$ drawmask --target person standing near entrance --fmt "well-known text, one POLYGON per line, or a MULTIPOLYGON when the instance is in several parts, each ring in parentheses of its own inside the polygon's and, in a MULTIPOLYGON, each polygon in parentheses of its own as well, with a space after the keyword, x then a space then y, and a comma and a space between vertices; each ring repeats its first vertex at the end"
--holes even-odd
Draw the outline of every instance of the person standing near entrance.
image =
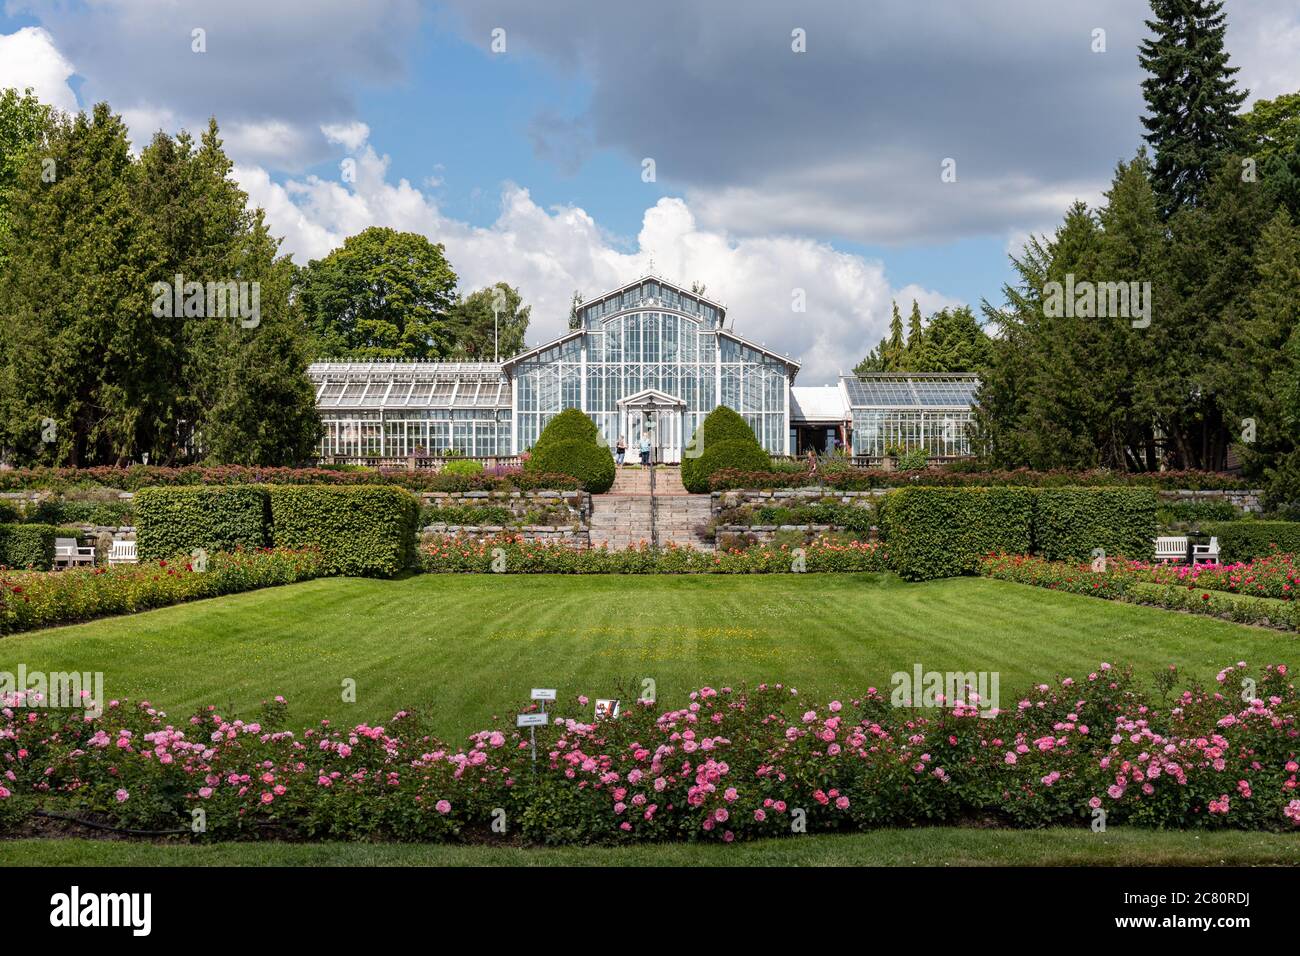
POLYGON ((639 447, 641 464, 647 467, 650 463, 651 444, 648 432, 642 432, 639 447))
POLYGON ((616 445, 616 465, 622 467, 624 463, 627 447, 625 436, 620 435, 616 445))

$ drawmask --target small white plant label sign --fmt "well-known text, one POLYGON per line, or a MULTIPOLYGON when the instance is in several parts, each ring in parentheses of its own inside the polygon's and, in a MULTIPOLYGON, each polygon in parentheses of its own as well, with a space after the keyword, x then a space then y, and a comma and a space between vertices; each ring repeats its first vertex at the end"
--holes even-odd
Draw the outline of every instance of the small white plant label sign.
POLYGON ((542 726, 548 724, 548 715, 544 713, 517 714, 517 727, 529 727, 542 726))

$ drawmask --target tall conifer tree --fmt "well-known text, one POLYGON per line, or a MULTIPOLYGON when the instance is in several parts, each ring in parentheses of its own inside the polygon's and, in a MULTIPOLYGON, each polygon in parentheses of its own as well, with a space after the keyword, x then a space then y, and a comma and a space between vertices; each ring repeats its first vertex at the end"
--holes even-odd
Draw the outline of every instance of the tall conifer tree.
POLYGON ((1237 88, 1234 76, 1239 69, 1231 66, 1224 45, 1226 22, 1222 0, 1150 0, 1154 18, 1145 22, 1154 35, 1142 41, 1138 62, 1150 74, 1141 84, 1149 115, 1142 117, 1146 139, 1154 151, 1153 177, 1163 217, 1167 219, 1181 207, 1197 204, 1217 169, 1222 156, 1241 147, 1241 120, 1237 112, 1247 94, 1237 88))

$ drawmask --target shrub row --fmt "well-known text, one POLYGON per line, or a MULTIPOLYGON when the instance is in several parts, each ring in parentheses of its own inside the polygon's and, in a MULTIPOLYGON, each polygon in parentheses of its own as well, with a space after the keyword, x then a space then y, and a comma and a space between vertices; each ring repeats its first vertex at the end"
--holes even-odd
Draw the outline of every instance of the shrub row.
POLYGON ((81 487, 101 487, 132 491, 147 487, 183 485, 319 485, 387 484, 418 491, 527 490, 575 490, 580 485, 572 476, 511 468, 473 469, 452 468, 450 462, 448 468, 439 472, 401 469, 252 467, 248 466, 188 466, 175 468, 137 465, 122 468, 105 466, 80 469, 42 467, 0 470, 0 491, 39 490, 62 490, 81 487))
POLYGON ((1145 555, 1150 552, 1155 531, 1156 493, 1150 489, 1124 488, 1077 488, 1043 489, 1007 487, 971 488, 913 487, 890 491, 879 506, 881 535, 888 543, 899 575, 911 581, 975 573, 983 556, 995 553, 1025 554, 1041 553, 1050 558, 1085 558, 1101 548, 1108 555, 1145 555))
POLYGON ((738 573, 867 572, 887 570, 887 551, 877 543, 853 542, 838 543, 828 539, 818 540, 801 549, 759 546, 741 550, 711 552, 673 546, 656 549, 648 546, 615 551, 600 548, 579 550, 560 545, 524 541, 518 536, 504 535, 482 541, 462 536, 445 536, 431 540, 422 547, 421 564, 425 572, 607 574, 698 573, 738 573))
POLYGON ((0 762, 13 769, 0 782, 0 817, 15 831, 35 809, 81 817, 119 828, 170 829, 202 808, 207 825, 199 840, 263 836, 268 829, 291 839, 501 840, 491 827, 504 810, 511 840, 556 844, 623 843, 681 840, 732 841, 820 832, 959 823, 977 818, 1010 827, 1085 826, 1103 809, 1110 827, 1295 831, 1299 822, 1296 693, 1285 666, 1267 666, 1257 675, 1230 665, 1210 691, 1193 685, 1169 703, 1140 687, 1130 670, 1103 664, 1086 676, 1043 682, 992 716, 971 705, 928 709, 905 706, 872 689, 823 704, 805 702, 782 684, 762 684, 751 690, 701 688, 676 710, 653 701, 627 701, 618 717, 594 720, 586 696, 555 704, 549 724, 535 728, 538 761, 511 717, 472 735, 464 749, 441 744, 414 708, 384 722, 287 732, 287 705, 279 698, 245 720, 213 707, 174 722, 151 705, 111 702, 99 718, 63 710, 11 707, 0 712, 0 762), (1240 700, 1248 676, 1259 678, 1250 703, 1240 700))
POLYGON ((1096 548, 1107 554, 1145 557, 1151 554, 1156 530, 1157 495, 1154 490, 1143 488, 1043 488, 1034 491, 1033 550, 1050 559, 1082 559, 1091 557, 1096 548))
POLYGON ((404 489, 388 486, 281 485, 277 486, 193 487, 143 489, 136 497, 139 551, 144 559, 188 557, 200 549, 209 552, 259 548, 269 543, 288 549, 318 548, 329 574, 389 577, 411 568, 415 562, 415 539, 419 509, 417 498, 404 489))
POLYGON ((140 558, 147 560, 189 555, 197 548, 211 552, 262 548, 268 544, 268 528, 271 520, 267 490, 258 486, 233 486, 227 487, 190 486, 145 488, 136 494, 134 503, 137 514, 137 547, 140 558))
POLYGON ((1032 491, 1021 488, 905 488, 890 492, 880 504, 880 529, 891 553, 894 569, 905 579, 915 581, 974 573, 982 556, 996 552, 1024 553, 1031 549, 1033 505, 1032 491))
POLYGON ((711 490, 768 489, 818 486, 844 490, 867 490, 917 485, 949 487, 981 487, 1004 486, 1027 487, 1142 487, 1160 490, 1246 490, 1251 484, 1238 476, 1215 472, 1181 471, 1131 473, 1102 470, 1084 471, 1033 471, 1025 469, 1002 471, 959 470, 949 467, 910 471, 847 468, 833 469, 821 467, 815 475, 805 470, 792 471, 784 468, 774 471, 724 469, 713 474, 708 482, 711 490))
POLYGON ((0 574, 0 635, 78 622, 109 615, 131 613, 197 599, 206 598, 310 579, 327 573, 320 552, 281 549, 211 555, 203 572, 185 564, 171 564, 165 561, 94 568, 76 568, 54 574, 14 572, 0 574))
POLYGON ((55 541, 59 529, 51 525, 39 524, 0 524, 0 567, 15 568, 29 568, 39 570, 49 570, 53 564, 55 541))
POLYGON ((1267 555, 1276 549, 1288 553, 1300 553, 1300 522, 1251 520, 1225 522, 1205 522, 1200 527, 1202 535, 1218 537, 1220 551, 1220 562, 1235 563, 1267 555))
POLYGON ((275 486, 270 489, 270 504, 274 544, 279 548, 318 548, 322 553, 328 573, 372 577, 390 577, 412 568, 416 562, 415 550, 419 504, 415 497, 403 489, 377 486, 347 488, 323 486, 275 486))

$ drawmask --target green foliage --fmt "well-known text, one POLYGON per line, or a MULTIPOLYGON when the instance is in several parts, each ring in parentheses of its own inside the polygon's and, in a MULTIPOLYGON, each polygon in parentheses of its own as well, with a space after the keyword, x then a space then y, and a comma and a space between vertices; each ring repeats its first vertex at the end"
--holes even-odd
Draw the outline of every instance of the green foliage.
POLYGON ((20 165, 26 161, 24 153, 38 144, 48 129, 50 109, 36 99, 29 88, 20 94, 16 89, 0 90, 0 269, 4 268, 6 261, 6 246, 9 235, 8 194, 16 182, 20 165))
POLYGON ((213 462, 248 465, 293 466, 312 457, 323 428, 315 404, 315 389, 305 374, 308 355, 304 342, 281 316, 265 316, 256 329, 242 330, 238 340, 223 358, 212 408, 205 420, 203 439, 208 459, 213 462))
POLYGON ((48 571, 53 564, 55 541, 62 530, 51 525, 37 524, 0 524, 0 567, 15 568, 28 568, 36 570, 48 571))
POLYGON ((752 429, 740 414, 726 406, 718 406, 707 415, 685 449, 681 464, 681 480, 688 491, 699 493, 709 491, 708 479, 718 468, 737 467, 718 464, 720 457, 715 456, 705 465, 705 456, 711 447, 725 443, 737 442, 757 448, 762 455, 762 461, 752 452, 733 452, 721 453, 723 457, 741 455, 754 466, 745 466, 745 471, 764 471, 772 469, 771 458, 763 450, 752 429))
POLYGON ((870 531, 875 521, 875 507, 848 505, 835 502, 804 504, 791 507, 779 506, 762 506, 753 510, 749 523, 759 525, 793 525, 816 524, 838 526, 850 531, 865 533, 870 531))
POLYGON ((364 577, 391 577, 410 569, 415 559, 415 538, 419 507, 418 500, 407 491, 390 486, 366 485, 340 487, 317 485, 313 486, 275 486, 269 490, 274 543, 277 548, 319 548, 324 557, 328 573, 364 577))
POLYGON ((421 509, 419 523, 421 527, 433 524, 507 526, 516 522, 515 514, 510 508, 498 506, 429 506, 421 509))
POLYGON ((601 436, 594 422, 584 413, 576 409, 566 409, 549 421, 531 450, 525 469, 529 475, 558 474, 567 475, 577 479, 585 490, 594 494, 604 493, 612 486, 615 476, 615 463, 609 448, 600 443, 601 436))
POLYGON ((726 441, 744 441, 758 444, 758 440, 750 426, 739 413, 727 406, 723 405, 717 407, 706 416, 702 424, 705 451, 712 444, 716 444, 726 441))
POLYGON ((38 502, 25 516, 25 520, 37 523, 56 524, 74 524, 81 523, 104 526, 126 526, 135 524, 134 504, 129 502, 83 501, 70 501, 54 499, 45 499, 38 502))
POLYGON ((523 306, 520 292, 503 281, 457 299, 450 309, 448 321, 454 340, 450 356, 459 360, 487 362, 514 355, 524 350, 525 338, 530 319, 531 306, 523 306))
POLYGON ((6 248, 9 266, 0 272, 0 443, 17 462, 74 465, 124 464, 147 455, 156 464, 172 464, 203 444, 213 459, 267 463, 301 459, 314 442, 315 413, 290 292, 292 267, 234 179, 214 121, 199 138, 159 134, 134 157, 124 123, 101 103, 91 112, 51 119, 40 151, 20 153, 8 200, 12 229, 6 248), (178 275, 184 284, 247 282, 245 303, 251 309, 256 288, 260 315, 209 315, 207 295, 189 292, 178 315, 171 287, 178 275), (41 158, 53 160, 53 178, 41 158))
POLYGON ((322 259, 312 260, 300 275, 300 296, 307 323, 318 342, 318 357, 402 360, 446 357, 454 344, 447 319, 452 306, 457 277, 445 259, 443 245, 430 242, 425 236, 384 227, 370 227, 351 237, 322 259))
POLYGON ((528 463, 529 472, 569 475, 577 479, 585 490, 593 494, 600 494, 609 490, 615 480, 615 463, 609 449, 592 442, 579 439, 563 439, 556 441, 539 442, 534 448, 528 463))
POLYGON ((993 343, 969 307, 945 308, 933 313, 926 324, 922 319, 919 306, 914 299, 905 340, 902 320, 895 301, 888 336, 864 359, 854 369, 855 375, 879 372, 975 372, 981 370, 991 357, 993 343))
POLYGON ((1157 495, 1153 490, 1136 488, 1054 488, 1035 490, 1033 525, 1034 551, 1049 559, 1088 559, 1098 547, 1109 557, 1149 558, 1156 530, 1157 495))
POLYGON ((1032 543, 1033 491, 1022 488, 955 488, 911 487, 890 491, 879 506, 881 531, 894 568, 904 579, 915 581, 973 573, 984 555, 1001 552, 1023 554, 1029 552, 1032 543))
POLYGON ((686 490, 692 493, 709 492, 709 480, 715 472, 724 469, 734 469, 749 472, 762 471, 770 466, 770 455, 755 441, 726 439, 715 443, 706 440, 704 451, 697 459, 685 459, 693 462, 688 472, 684 460, 682 479, 686 490))
POLYGON ((599 431, 593 420, 581 410, 570 408, 562 411, 551 419, 543 429, 534 447, 565 440, 579 440, 596 444, 599 439, 599 431))
POLYGON ((1221 522, 1239 520, 1241 515, 1237 508, 1229 501, 1185 501, 1165 502, 1161 501, 1157 508, 1157 524, 1162 527, 1167 527, 1177 524, 1199 524, 1203 522, 1221 522))
POLYGON ((1165 219, 1184 206, 1195 205, 1212 179, 1223 155, 1240 147, 1242 141, 1241 120, 1237 112, 1247 93, 1237 88, 1234 77, 1239 69, 1231 66, 1223 43, 1227 25, 1222 0, 1149 0, 1154 18, 1145 22, 1154 35, 1141 41, 1138 61, 1149 76, 1141 82, 1148 115, 1142 117, 1146 140, 1155 152, 1154 176, 1165 219))
POLYGON ((264 548, 268 544, 269 500, 267 488, 255 486, 147 487, 136 493, 133 502, 136 514, 137 546, 140 558, 146 560, 188 557, 197 549, 211 552, 264 548))
POLYGON ((482 463, 476 460, 463 459, 446 462, 441 469, 442 474, 450 476, 472 477, 482 475, 484 471, 484 467, 482 463))
POLYGON ((1201 534, 1218 538, 1221 563, 1234 563, 1266 556, 1275 550, 1293 554, 1300 554, 1300 522, 1253 520, 1241 520, 1223 523, 1207 522, 1201 525, 1201 534))
POLYGON ((1248 296, 1248 312, 1234 360, 1233 401, 1231 407, 1235 417, 1252 422, 1253 438, 1236 446, 1246 473, 1260 480, 1271 506, 1284 507, 1300 501, 1300 474, 1295 466, 1300 462, 1300 356, 1300 256, 1300 232, 1287 211, 1280 207, 1256 239, 1253 262, 1254 280, 1248 296), (1267 357, 1267 365, 1261 369, 1251 353, 1267 357))
POLYGON ((1300 140, 1300 93, 1282 94, 1271 100, 1261 98, 1255 101, 1248 112, 1243 116, 1243 147, 1247 154, 1256 159, 1261 167, 1275 156, 1283 156, 1295 147, 1300 140))
POLYGON ((923 470, 928 464, 928 454, 923 447, 918 447, 897 455, 896 467, 900 470, 907 471, 923 470))

